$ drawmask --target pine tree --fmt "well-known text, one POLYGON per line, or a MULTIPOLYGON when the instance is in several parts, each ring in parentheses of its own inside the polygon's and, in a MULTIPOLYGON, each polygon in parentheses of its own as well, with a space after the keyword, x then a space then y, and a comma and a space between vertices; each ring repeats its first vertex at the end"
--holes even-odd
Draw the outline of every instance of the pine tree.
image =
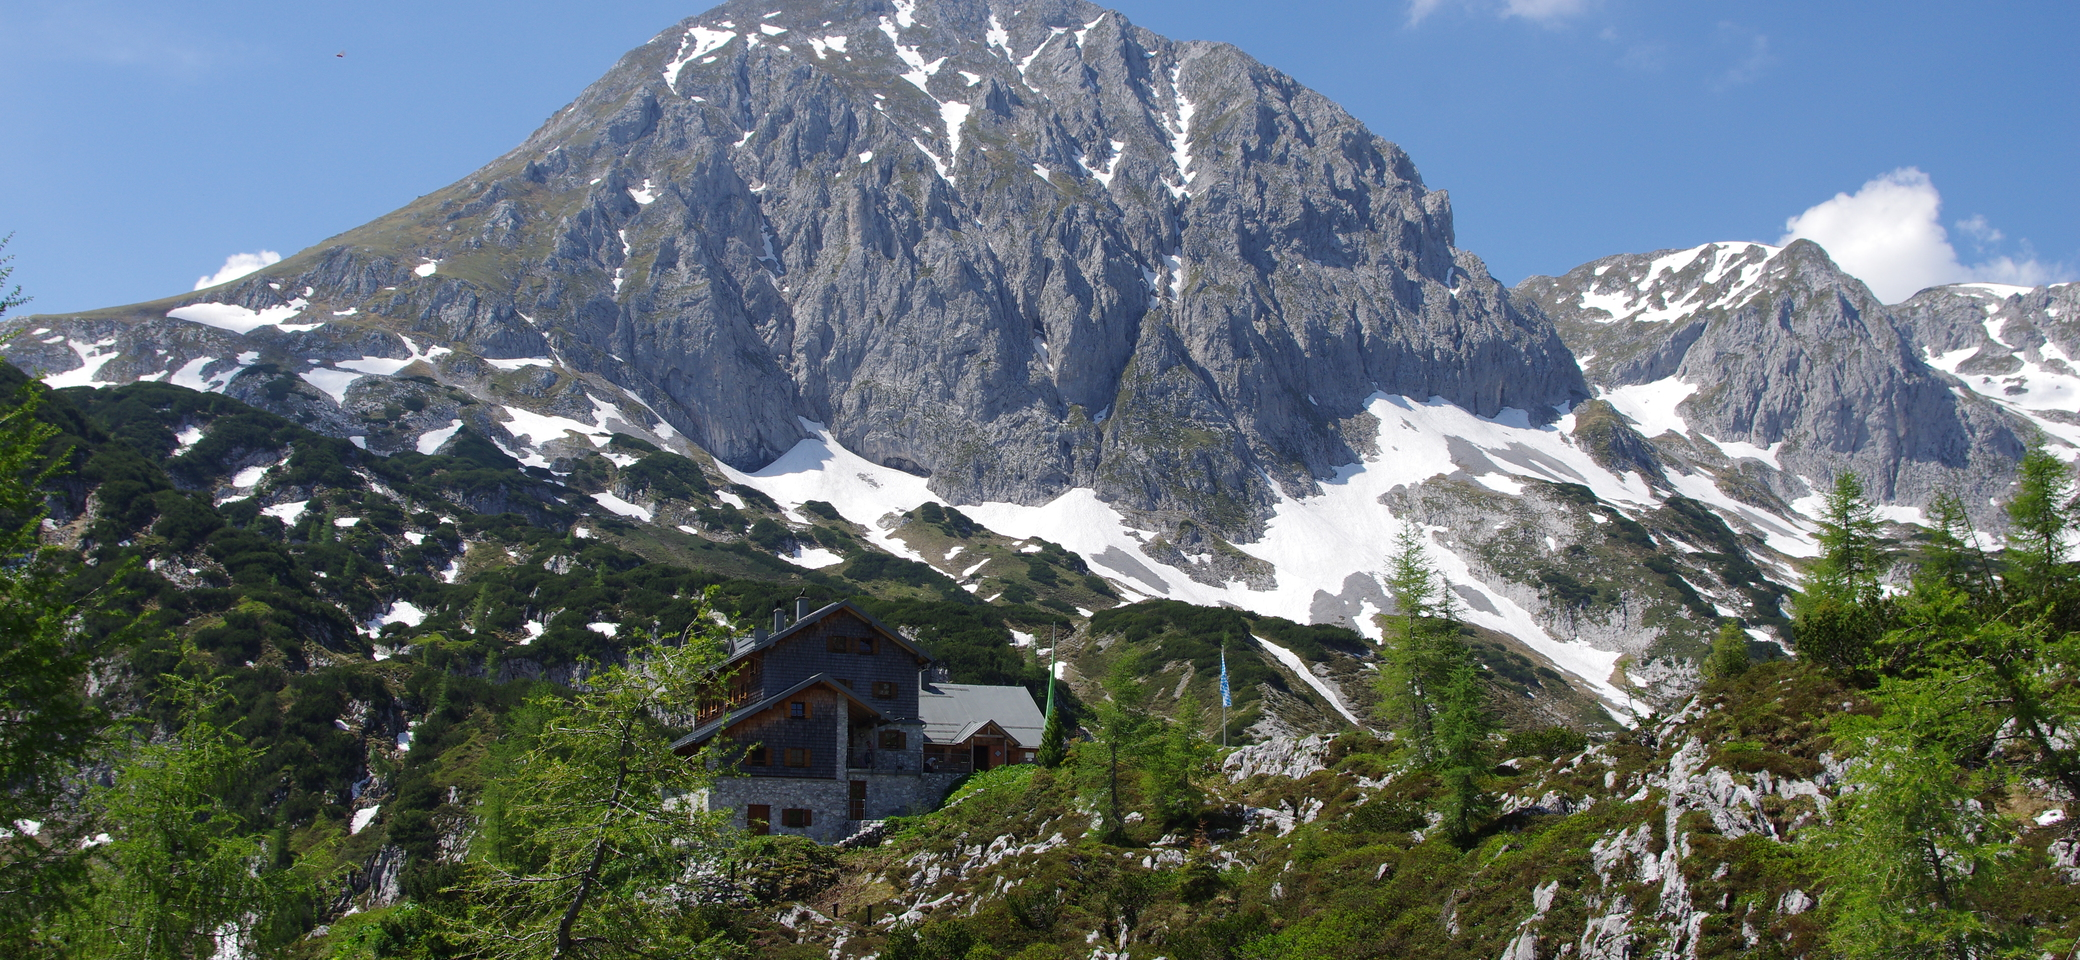
POLYGON ((1917 587, 1939 585, 1953 591, 1986 594, 1992 593, 1991 569, 1984 554, 1978 547, 1978 538, 1962 500, 1952 492, 1937 494, 1926 511, 1931 524, 1929 540, 1916 571, 1915 582, 1917 587))
POLYGON ((1707 680, 1731 680, 1745 673, 1751 664, 1747 649, 1748 637, 1737 621, 1729 620, 1723 623, 1714 640, 1703 671, 1707 680))
POLYGON ((720 858, 723 833, 721 815, 695 813, 686 800, 711 780, 706 752, 687 759, 673 755, 674 723, 696 698, 721 655, 723 635, 707 613, 713 590, 689 616, 687 632, 675 644, 653 643, 632 649, 622 665, 587 664, 591 673, 571 692, 536 696, 527 705, 536 722, 526 743, 498 770, 486 792, 484 834, 471 850, 469 876, 451 892, 471 907, 466 917, 452 919, 449 935, 485 958, 697 956, 714 952, 717 942, 696 904, 691 882, 702 865, 720 858))
POLYGON ((1048 668, 1046 711, 1041 744, 1036 754, 1036 763, 1050 769, 1058 768, 1067 758, 1067 738, 1066 721, 1058 704, 1056 694, 1059 641, 1050 636, 1050 660, 1048 668))
POLYGON ((1059 767, 1066 759, 1068 754, 1066 727, 1061 710, 1053 709, 1048 712, 1042 734, 1042 742, 1036 754, 1036 763, 1050 769, 1059 767))
POLYGON ((1145 756, 1140 765, 1142 794, 1157 820, 1168 826, 1184 825, 1192 821, 1205 804, 1201 779, 1213 754, 1211 742, 1203 735, 1204 712, 1194 696, 1187 694, 1178 701, 1172 718, 1156 721, 1145 756))
POLYGON ((1141 679, 1140 657, 1124 655, 1114 662, 1102 684, 1107 696, 1093 707, 1095 741, 1079 745, 1075 753, 1080 781, 1097 802, 1107 835, 1117 838, 1124 833, 1127 798, 1126 789, 1135 785, 1136 767, 1153 735, 1159 732, 1148 705, 1148 691, 1141 679))
POLYGON ((2023 878, 2009 823, 1988 802, 2022 782, 2056 781, 2069 795, 2080 795, 2080 752, 2071 733, 2080 727, 2080 637, 2067 624, 2076 583, 2066 552, 2076 524, 2070 471, 2038 446, 2024 458, 2010 516, 2009 550, 1997 567, 1980 552, 1961 503, 1953 496, 1939 497, 1929 508, 1935 528, 1906 595, 1877 601, 1874 580, 1859 585, 1843 575, 1843 538, 1831 539, 1800 607, 1800 650, 1807 653, 1820 600, 1853 610, 1888 627, 1856 670, 1877 713, 1846 712, 1834 720, 1832 733, 1852 761, 1845 788, 1825 823, 1803 837, 1825 882, 1822 902, 1834 953, 1847 957, 1975 957, 2023 955, 2030 931, 2001 925, 1998 912, 1982 908, 2023 878))
POLYGON ((1808 581, 1826 589, 1859 598, 1875 593, 1885 565, 1879 537, 1880 525, 1861 478, 1852 471, 1842 471, 1825 497, 1817 536, 1822 553, 1808 581))
POLYGON ((1949 738, 1919 734, 1912 727, 1928 725, 1930 710, 1947 713, 1958 706, 1955 698, 1936 686, 1895 700, 1888 716, 1875 722, 1852 714, 1834 727, 1856 751, 1845 789, 1830 811, 1831 822, 1804 832, 1800 842, 1817 853, 1812 859, 1826 883, 1822 900, 1827 915, 1830 945, 1838 955, 1855 960, 1919 957, 1968 958, 1999 955, 2009 940, 1978 908, 1981 895, 1998 887, 2013 853, 2003 819, 1982 807, 1976 797, 1992 785, 1986 774, 1963 766, 1949 738))

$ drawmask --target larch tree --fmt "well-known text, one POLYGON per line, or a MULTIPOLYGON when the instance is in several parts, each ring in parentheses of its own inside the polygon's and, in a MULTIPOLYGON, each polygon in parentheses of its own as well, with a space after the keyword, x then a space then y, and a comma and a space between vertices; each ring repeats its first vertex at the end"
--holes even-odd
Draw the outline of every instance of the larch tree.
POLYGON ((484 830, 471 850, 465 879, 450 892, 469 905, 466 914, 451 919, 448 934, 476 956, 512 960, 531 958, 701 957, 728 952, 700 908, 699 888, 706 874, 725 857, 730 840, 723 814, 692 810, 691 796, 710 783, 721 758, 709 749, 683 759, 670 750, 723 651, 727 632, 709 617, 710 591, 684 618, 687 625, 678 637, 631 648, 624 663, 597 665, 571 690, 541 694, 528 703, 533 729, 490 779, 484 800, 484 830))
MULTIPOLYGON (((279 852, 227 801, 256 767, 261 752, 216 719, 230 701, 222 678, 201 678, 207 667, 161 678, 175 709, 178 728, 168 736, 136 744, 116 764, 111 785, 94 791, 89 802, 104 832, 89 842, 92 889, 75 915, 71 940, 77 955, 114 960, 194 960, 222 956, 249 956, 263 949, 312 892, 312 878, 303 868, 270 869, 279 852)), ((200 663, 195 649, 187 645, 182 657, 190 666, 200 663)))
POLYGON ((1879 583, 1888 568, 1875 508, 1868 499, 1861 479, 1854 472, 1842 471, 1825 497, 1816 535, 1821 551, 1811 566, 1795 604, 1794 642, 1800 654, 1839 673, 1863 668, 1871 648, 1885 628, 1885 603, 1879 583))
POLYGON ((1387 620, 1378 680, 1383 718, 1413 747, 1420 762, 1428 763, 1435 759, 1437 711, 1457 660, 1466 653, 1452 617, 1449 589, 1428 558, 1421 531, 1414 524, 1405 524, 1397 536, 1386 583, 1395 604, 1398 620, 1387 620))
MULTIPOLYGON (((46 485, 66 464, 65 451, 51 449, 60 432, 44 415, 49 390, 8 366, 0 365, 0 939, 34 951, 45 935, 47 922, 65 907, 85 866, 77 853, 83 821, 59 809, 65 776, 76 774, 99 744, 106 717, 86 693, 87 672, 102 649, 84 629, 84 618, 101 598, 89 597, 83 606, 69 591, 65 555, 45 541, 46 485)), ((27 302, 17 285, 0 294, 0 315, 27 302)), ((10 257, 0 257, 0 285, 11 275, 10 257)))

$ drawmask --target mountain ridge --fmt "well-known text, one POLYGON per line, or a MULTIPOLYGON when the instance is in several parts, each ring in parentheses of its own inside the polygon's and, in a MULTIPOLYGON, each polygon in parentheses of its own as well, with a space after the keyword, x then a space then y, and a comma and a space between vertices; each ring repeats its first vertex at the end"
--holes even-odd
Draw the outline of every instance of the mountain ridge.
MULTIPOLYGON (((1322 97, 1227 45, 1168 41, 1103 8, 1066 0, 1007 8, 978 0, 723 5, 657 33, 508 153, 466 178, 239 281, 161 301, 70 317, 26 317, 6 354, 61 386, 157 380, 226 393, 378 452, 436 453, 466 428, 552 483, 593 475, 616 433, 697 459, 805 521, 804 503, 833 503, 870 545, 974 586, 964 564, 914 551, 891 531, 925 502, 960 506, 997 534, 1063 544, 1126 599, 1166 597, 1360 630, 1389 608, 1386 546, 1405 523, 1422 522, 1476 624, 1523 640, 1613 703, 1645 708, 1684 690, 1720 617, 1782 645, 1780 596, 1814 548, 1805 515, 1842 447, 1901 521, 1941 488, 1996 494, 2030 424, 1922 359, 1950 314, 1904 322, 1811 246, 1720 245, 1609 258, 1505 290, 1453 236, 1449 197, 1425 185, 1408 156, 1322 97), (1856 331, 1856 383, 1813 386, 1839 332, 1856 331), (1604 324, 1584 297, 1651 318, 1604 324), (1597 332, 1664 331, 1611 347, 1597 332)), ((684 517, 643 489, 616 489, 597 502, 629 520, 669 527, 684 517)))

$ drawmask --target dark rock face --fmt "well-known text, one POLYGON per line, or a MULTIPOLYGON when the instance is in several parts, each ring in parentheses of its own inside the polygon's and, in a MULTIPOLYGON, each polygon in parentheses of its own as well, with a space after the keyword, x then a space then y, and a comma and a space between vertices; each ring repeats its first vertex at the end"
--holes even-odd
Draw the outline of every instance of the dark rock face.
POLYGON ((760 467, 805 435, 798 417, 821 422, 862 456, 925 475, 948 500, 1038 503, 1080 486, 1143 518, 1191 516, 1227 538, 1251 539, 1279 489, 1301 496, 1369 440, 1342 427, 1374 392, 1445 398, 1485 416, 1519 407, 1539 421, 1588 394, 1571 356, 1543 315, 1520 310, 1474 255, 1455 249, 1448 198, 1425 187, 1407 155, 1316 93, 1226 45, 1167 41, 1087 2, 872 2, 728 4, 675 26, 638 48, 521 146, 460 183, 209 296, 260 309, 307 285, 312 305, 489 358, 547 357, 637 395, 692 441, 737 468, 760 467))
MULTIPOLYGON (((1912 322, 1881 303, 1809 241, 1778 249, 1755 244, 1713 244, 1691 250, 1611 257, 1580 266, 1562 277, 1533 277, 1516 288, 1548 313, 1583 363, 1588 380, 1605 390, 1670 381, 1694 388, 1676 409, 1692 435, 1773 449, 1776 469, 1758 471, 1775 495, 1788 502, 1819 488, 1843 469, 1857 471, 1876 498, 1917 507, 1948 490, 1979 506, 2003 491, 2030 430, 2022 419, 1973 394, 1923 360, 1912 322)), ((1688 461, 1697 444, 1665 434, 1658 445, 1666 458, 1688 461)))

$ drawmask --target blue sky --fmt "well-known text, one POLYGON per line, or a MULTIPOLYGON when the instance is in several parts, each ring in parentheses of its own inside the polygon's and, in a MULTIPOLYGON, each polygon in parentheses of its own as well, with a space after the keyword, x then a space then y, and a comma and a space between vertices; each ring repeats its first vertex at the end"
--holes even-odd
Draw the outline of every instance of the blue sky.
MULTIPOLYGON (((1131 20, 1172 37, 1229 41, 1342 103, 1375 131, 1409 150, 1430 186, 1452 191, 1461 246, 1479 253, 1507 283, 1605 255, 1728 240, 1780 240, 1792 217, 1891 300, 1921 283, 1960 279, 2072 280, 2080 270, 2079 5, 2068 3, 1651 2, 1647 0, 1127 1, 1118 6, 1131 20)), ((291 3, 0 0, 0 233, 14 230, 15 277, 43 313, 145 300, 186 290, 239 253, 293 253, 458 179, 515 144, 628 50, 701 5, 633 0, 604 9, 543 2, 291 3)))

